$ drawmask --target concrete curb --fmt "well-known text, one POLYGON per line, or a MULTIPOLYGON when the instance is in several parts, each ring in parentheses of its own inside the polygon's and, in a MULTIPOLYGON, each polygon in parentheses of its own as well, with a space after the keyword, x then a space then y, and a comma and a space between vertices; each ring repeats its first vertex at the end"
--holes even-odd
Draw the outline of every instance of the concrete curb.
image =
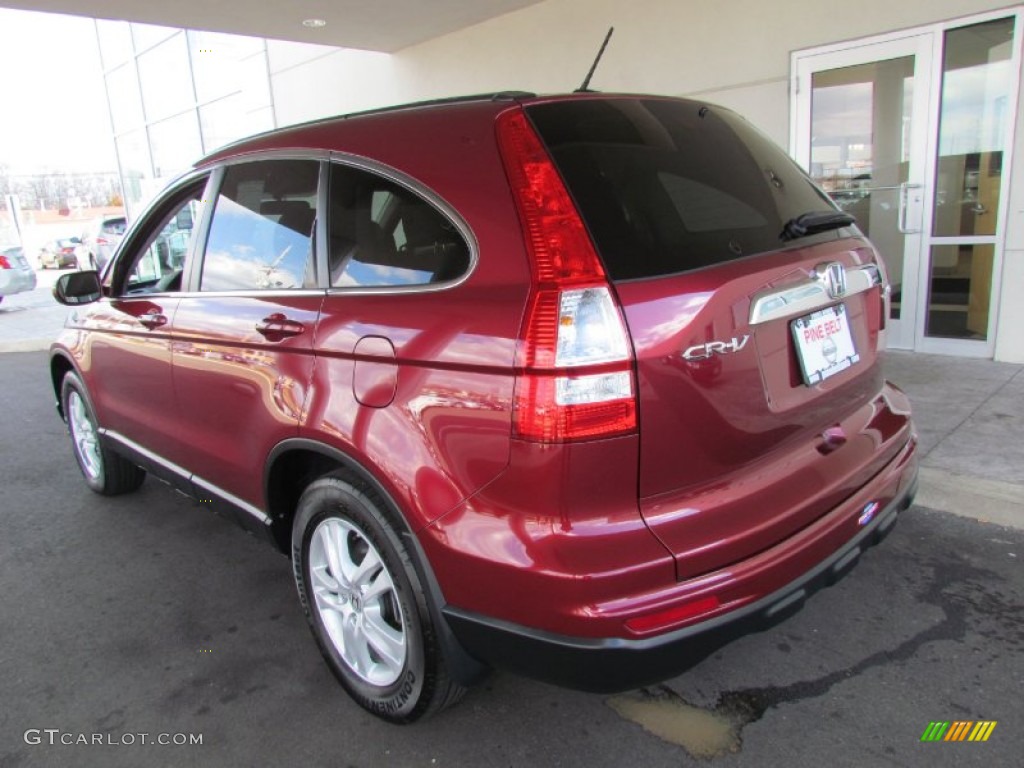
POLYGON ((53 338, 45 338, 43 339, 26 339, 4 342, 0 342, 0 353, 17 352, 48 351, 53 342, 53 338))
POLYGON ((919 475, 919 491, 914 504, 927 508, 950 513, 988 523, 1024 530, 1024 486, 968 475, 962 475, 927 467, 921 467, 919 475))

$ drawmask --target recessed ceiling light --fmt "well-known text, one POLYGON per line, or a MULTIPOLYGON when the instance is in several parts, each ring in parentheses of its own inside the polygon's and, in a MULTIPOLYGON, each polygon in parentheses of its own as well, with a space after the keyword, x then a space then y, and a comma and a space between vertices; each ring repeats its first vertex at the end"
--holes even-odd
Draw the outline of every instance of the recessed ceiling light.
POLYGON ((310 18, 302 21, 303 26, 310 28, 321 28, 327 25, 326 20, 318 18, 310 18))

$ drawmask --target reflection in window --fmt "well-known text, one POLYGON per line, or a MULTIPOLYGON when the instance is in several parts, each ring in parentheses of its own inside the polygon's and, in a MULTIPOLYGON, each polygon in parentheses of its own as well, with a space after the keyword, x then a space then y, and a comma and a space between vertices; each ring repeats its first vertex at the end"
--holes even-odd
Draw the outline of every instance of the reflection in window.
POLYGON ((469 250, 467 244, 451 221, 419 196, 391 181, 362 170, 334 164, 331 171, 329 244, 330 283, 335 287, 397 287, 443 282, 461 277, 469 267, 469 250))
POLYGON ((1010 88, 1014 75, 1012 64, 1014 21, 1013 17, 949 30, 945 36, 934 230, 936 236, 994 235, 999 212, 1003 152, 1006 146, 1006 126, 1010 111, 1010 88))
POLYGON ((886 258, 892 287, 891 317, 898 320, 901 314, 905 248, 905 239, 899 223, 899 185, 908 182, 913 116, 915 57, 907 56, 813 73, 812 82, 811 143, 810 175, 830 196, 840 209, 855 217, 858 227, 869 236, 886 258))
POLYGON ((316 201, 319 166, 316 161, 261 161, 228 168, 214 212, 207 244, 200 288, 205 291, 258 290, 283 290, 316 287, 312 259, 312 230, 316 212, 316 201))

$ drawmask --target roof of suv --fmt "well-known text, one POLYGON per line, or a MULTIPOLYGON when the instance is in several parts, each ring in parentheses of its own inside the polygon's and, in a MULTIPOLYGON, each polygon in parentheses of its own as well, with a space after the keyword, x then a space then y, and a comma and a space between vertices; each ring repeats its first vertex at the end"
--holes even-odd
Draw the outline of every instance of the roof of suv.
POLYGON ((512 102, 535 98, 536 94, 520 91, 507 91, 422 101, 333 116, 270 130, 235 142, 213 152, 197 162, 196 167, 203 167, 223 159, 250 152, 289 148, 332 149, 335 142, 328 141, 335 129, 352 121, 391 115, 401 115, 403 120, 405 116, 440 107, 455 107, 464 105, 494 103, 503 107, 512 102))
POLYGON ((606 93, 591 91, 584 91, 567 94, 551 94, 541 95, 524 91, 504 91, 415 102, 329 117, 275 129, 240 140, 217 150, 198 161, 194 167, 201 168, 231 157, 254 152, 291 149, 310 150, 346 150, 343 126, 361 124, 365 120, 394 119, 400 122, 416 120, 441 108, 451 111, 466 107, 484 107, 495 113, 507 108, 509 104, 539 101, 606 98, 629 98, 664 99, 668 97, 644 94, 606 93))

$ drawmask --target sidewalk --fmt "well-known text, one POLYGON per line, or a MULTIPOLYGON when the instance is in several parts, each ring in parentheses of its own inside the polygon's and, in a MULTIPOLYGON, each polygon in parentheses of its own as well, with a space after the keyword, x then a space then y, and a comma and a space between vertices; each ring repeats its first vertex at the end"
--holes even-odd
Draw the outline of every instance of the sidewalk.
POLYGON ((909 394, 920 439, 920 488, 916 502, 920 506, 953 513, 987 522, 1024 529, 1024 366, 981 360, 903 352, 888 352, 885 364, 886 376, 909 394))
POLYGON ((0 304, 0 353, 25 351, 46 350, 63 327, 69 308, 58 304, 52 296, 52 286, 64 271, 37 270, 37 287, 33 291, 5 296, 0 304))

